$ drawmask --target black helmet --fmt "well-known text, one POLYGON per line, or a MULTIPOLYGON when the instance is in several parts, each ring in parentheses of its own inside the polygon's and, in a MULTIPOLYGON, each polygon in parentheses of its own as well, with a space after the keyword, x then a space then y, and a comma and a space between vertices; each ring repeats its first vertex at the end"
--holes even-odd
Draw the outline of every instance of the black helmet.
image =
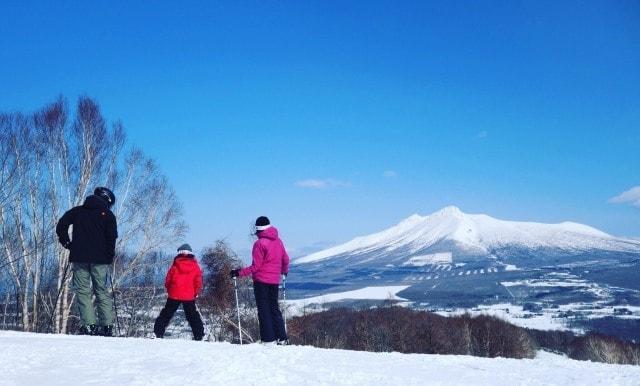
POLYGON ((111 207, 115 202, 115 196, 113 192, 109 189, 105 187, 97 187, 94 191, 94 195, 99 197, 103 199, 107 202, 109 207, 111 207))

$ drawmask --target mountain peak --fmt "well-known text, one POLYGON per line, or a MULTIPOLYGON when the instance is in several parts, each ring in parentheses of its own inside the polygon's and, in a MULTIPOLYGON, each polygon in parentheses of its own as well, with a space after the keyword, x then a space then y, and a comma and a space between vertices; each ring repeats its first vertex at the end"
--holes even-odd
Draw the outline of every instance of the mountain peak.
POLYGON ((398 225, 405 224, 409 225, 417 223, 423 220, 424 218, 425 217, 418 215, 420 214, 414 214, 401 221, 398 225))
POLYGON ((450 205, 443 208, 438 211, 431 214, 430 216, 445 217, 461 217, 465 215, 458 207, 453 205, 450 205))

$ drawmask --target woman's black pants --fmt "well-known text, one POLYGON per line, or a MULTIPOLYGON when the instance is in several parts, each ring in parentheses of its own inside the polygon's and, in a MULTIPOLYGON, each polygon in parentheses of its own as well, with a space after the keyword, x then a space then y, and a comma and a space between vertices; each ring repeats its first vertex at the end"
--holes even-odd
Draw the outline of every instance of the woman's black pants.
POLYGON ((279 307, 278 300, 279 289, 277 284, 265 284, 254 280, 254 293, 257 306, 260 329, 260 334, 262 342, 272 342, 276 340, 286 340, 287 336, 285 330, 282 314, 279 307))

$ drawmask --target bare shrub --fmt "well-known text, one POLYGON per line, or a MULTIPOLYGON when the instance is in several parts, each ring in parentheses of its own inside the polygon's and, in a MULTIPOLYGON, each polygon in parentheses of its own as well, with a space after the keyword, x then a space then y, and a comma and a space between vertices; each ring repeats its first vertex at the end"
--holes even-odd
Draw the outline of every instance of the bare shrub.
POLYGON ((624 342, 614 337, 597 334, 588 334, 588 335, 574 339, 569 349, 569 356, 574 359, 608 363, 613 364, 640 364, 638 360, 640 349, 639 345, 628 342, 624 342))
POLYGON ((532 358, 535 356, 535 351, 533 341, 524 329, 520 328, 500 319, 486 315, 481 315, 473 318, 465 316, 469 321, 471 336, 471 354, 476 356, 491 357, 532 358))
MULTIPOLYGON (((237 255, 224 240, 217 240, 214 246, 206 248, 201 256, 204 272, 204 289, 199 301, 201 311, 206 322, 210 338, 215 341, 226 341, 235 342, 239 341, 236 305, 233 281, 230 277, 230 271, 234 268, 241 266, 241 261, 237 255)), ((259 329, 255 312, 255 306, 250 287, 247 286, 246 281, 239 281, 239 302, 241 306, 241 323, 244 341, 252 342, 259 334, 259 329)))
POLYGON ((472 318, 468 315, 448 318, 434 314, 400 307, 381 308, 356 311, 352 309, 338 308, 291 319, 289 327, 289 335, 294 343, 327 348, 335 348, 368 351, 394 351, 408 353, 462 354, 491 357, 532 358, 535 354, 533 342, 526 331, 496 318, 485 316, 472 318))
POLYGON ((530 329, 526 330, 535 342, 537 347, 552 352, 559 354, 567 354, 571 343, 575 339, 575 335, 569 331, 552 330, 548 331, 530 329))

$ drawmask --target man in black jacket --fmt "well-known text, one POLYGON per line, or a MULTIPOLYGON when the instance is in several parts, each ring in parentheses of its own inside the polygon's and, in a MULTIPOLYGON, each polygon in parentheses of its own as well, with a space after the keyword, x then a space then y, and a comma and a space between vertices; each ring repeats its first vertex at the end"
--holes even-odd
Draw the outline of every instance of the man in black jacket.
POLYGON ((70 250, 69 262, 73 264, 73 276, 72 283, 75 291, 81 319, 81 334, 111 336, 113 332, 113 302, 107 286, 107 276, 114 258, 117 233, 117 224, 115 216, 110 209, 115 201, 115 196, 107 187, 97 187, 93 194, 87 197, 83 205, 72 208, 63 215, 57 224, 56 231, 60 243, 66 248, 70 250), (92 302, 92 294, 95 294, 99 321, 97 321, 92 302), (70 240, 68 230, 72 225, 72 237, 70 240))

